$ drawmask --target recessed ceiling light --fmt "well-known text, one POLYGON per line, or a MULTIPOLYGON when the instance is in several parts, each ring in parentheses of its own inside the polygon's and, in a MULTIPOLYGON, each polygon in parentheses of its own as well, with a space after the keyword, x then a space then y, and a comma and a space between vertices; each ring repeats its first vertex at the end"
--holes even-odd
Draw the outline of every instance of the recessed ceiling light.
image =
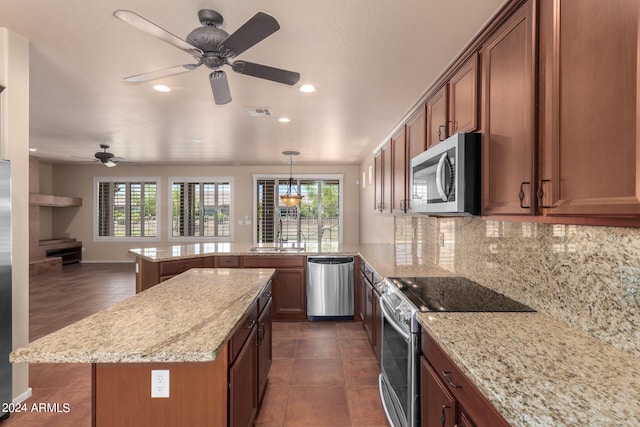
POLYGON ((282 117, 277 120, 282 123, 287 123, 291 121, 289 118, 285 117, 282 117))
POLYGON ((160 84, 157 84, 153 86, 153 89, 160 92, 170 92, 171 90, 168 86, 160 84))
POLYGON ((29 151, 32 152, 36 152, 37 150, 37 148, 29 148, 29 151))
POLYGON ((203 140, 200 138, 192 138, 188 141, 195 143, 201 143, 203 140))
POLYGON ((304 92, 305 93, 311 93, 316 91, 314 90, 316 90, 314 86, 309 84, 306 84, 300 87, 300 91, 304 92))

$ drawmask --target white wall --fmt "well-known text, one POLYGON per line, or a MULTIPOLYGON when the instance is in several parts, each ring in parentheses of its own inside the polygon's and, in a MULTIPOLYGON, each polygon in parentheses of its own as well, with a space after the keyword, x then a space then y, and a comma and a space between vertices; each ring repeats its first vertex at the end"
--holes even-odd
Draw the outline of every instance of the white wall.
MULTIPOLYGON (((179 177, 191 176, 196 177, 213 176, 234 177, 234 203, 233 210, 234 242, 251 243, 253 236, 253 225, 237 225, 239 219, 244 221, 245 215, 253 220, 253 174, 289 174, 288 165, 276 166, 122 166, 107 168, 99 164, 77 165, 53 165, 53 194, 61 196, 83 197, 83 206, 78 208, 57 208, 53 210, 53 237, 72 237, 82 241, 85 248, 83 261, 134 261, 127 253, 128 249, 133 248, 177 244, 167 240, 168 177, 174 176, 179 177), (93 182, 95 176, 104 177, 160 177, 159 195, 161 199, 161 208, 162 221, 160 242, 93 242, 93 231, 94 210, 93 201, 94 194, 93 182)), ((349 245, 357 245, 359 241, 359 188, 356 184, 360 167, 356 165, 340 165, 338 166, 294 166, 293 174, 343 174, 343 243, 349 245)))
MULTIPOLYGON (((29 207, 28 202, 29 190, 29 44, 27 40, 5 28, 0 28, 0 84, 6 88, 0 96, 0 157, 11 161, 12 271, 12 287, 13 349, 28 344, 29 285, 28 266, 29 252, 29 207)), ((28 365, 13 365, 13 399, 28 392, 28 365)))

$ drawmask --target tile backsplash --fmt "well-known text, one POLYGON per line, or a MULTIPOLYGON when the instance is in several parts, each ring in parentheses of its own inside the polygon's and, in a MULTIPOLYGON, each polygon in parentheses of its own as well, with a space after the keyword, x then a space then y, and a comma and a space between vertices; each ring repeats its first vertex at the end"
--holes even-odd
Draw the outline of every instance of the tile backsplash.
POLYGON ((475 217, 433 218, 424 216, 398 216, 395 220, 395 244, 398 251, 407 257, 407 262, 434 264, 446 270, 466 277, 513 298, 568 324, 584 331, 621 349, 640 355, 640 229, 628 228, 563 225, 485 220, 475 217))

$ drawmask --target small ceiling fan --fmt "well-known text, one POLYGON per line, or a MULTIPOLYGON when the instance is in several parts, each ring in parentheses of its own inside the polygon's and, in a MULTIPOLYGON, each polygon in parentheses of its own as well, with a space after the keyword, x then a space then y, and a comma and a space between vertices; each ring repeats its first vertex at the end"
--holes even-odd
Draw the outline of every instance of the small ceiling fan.
POLYGON ((95 160, 92 161, 98 161, 108 167, 114 167, 123 162, 125 162, 125 159, 121 157, 116 157, 113 153, 107 152, 109 145, 105 144, 100 144, 100 148, 104 151, 97 151, 94 156, 95 160))
POLYGON ((203 65, 212 70, 209 76, 215 103, 219 105, 226 104, 232 100, 226 74, 221 68, 228 64, 234 72, 289 85, 295 85, 300 79, 299 73, 239 60, 230 63, 228 59, 235 57, 277 31, 280 27, 275 18, 263 12, 259 12, 251 18, 231 35, 219 28, 223 21, 222 15, 211 9, 203 9, 198 12, 198 17, 202 26, 188 34, 185 41, 135 13, 127 10, 117 10, 112 13, 115 17, 192 55, 197 63, 181 65, 124 78, 128 82, 144 82, 191 71, 203 65))

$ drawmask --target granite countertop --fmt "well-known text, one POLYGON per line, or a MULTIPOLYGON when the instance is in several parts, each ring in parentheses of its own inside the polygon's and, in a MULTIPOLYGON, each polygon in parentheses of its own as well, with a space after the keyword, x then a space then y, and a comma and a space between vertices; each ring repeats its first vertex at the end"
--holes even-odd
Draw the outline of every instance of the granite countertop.
POLYGON ((512 426, 640 426, 640 359, 635 355, 625 352, 540 313, 419 313, 419 320, 423 327, 441 346, 461 370, 477 387, 512 426))
POLYGON ((192 269, 157 285, 126 300, 39 339, 11 353, 10 358, 11 363, 57 363, 181 362, 198 362, 214 360, 227 343, 267 284, 275 270, 271 269, 192 269))
POLYGON ((160 262, 216 255, 265 255, 269 256, 294 255, 314 255, 318 254, 327 255, 357 255, 358 251, 358 246, 353 246, 333 244, 306 244, 302 250, 288 251, 252 251, 251 248, 272 248, 276 247, 289 248, 296 248, 298 245, 291 243, 286 243, 282 245, 272 244, 263 244, 241 243, 214 242, 210 243, 179 244, 167 246, 162 246, 130 249, 128 254, 153 262, 160 262))

